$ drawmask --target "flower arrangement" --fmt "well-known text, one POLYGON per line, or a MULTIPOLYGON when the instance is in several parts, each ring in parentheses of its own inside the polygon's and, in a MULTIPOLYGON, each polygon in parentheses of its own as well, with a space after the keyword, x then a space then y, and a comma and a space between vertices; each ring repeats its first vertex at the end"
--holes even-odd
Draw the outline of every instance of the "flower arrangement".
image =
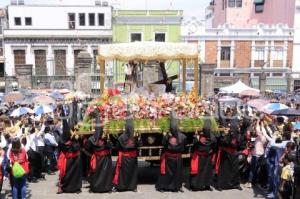
MULTIPOLYGON (((129 96, 123 96, 115 94, 111 95, 106 91, 103 95, 91 102, 87 109, 84 123, 90 123, 92 119, 96 117, 96 111, 99 112, 101 121, 107 121, 104 128, 111 133, 121 132, 125 126, 125 121, 128 111, 133 115, 135 129, 139 129, 141 131, 152 131, 167 132, 169 129, 169 115, 171 111, 176 111, 179 121, 179 127, 184 132, 195 132, 195 129, 201 130, 204 124, 204 120, 202 116, 208 116, 208 111, 205 110, 210 107, 205 107, 195 95, 191 94, 187 96, 183 94, 178 95, 168 94, 164 94, 156 98, 152 97, 147 98, 136 94, 129 96)), ((211 125, 214 130, 217 130, 217 124, 214 120, 211 125)), ((81 125, 85 127, 79 130, 86 130, 88 125, 81 125)))

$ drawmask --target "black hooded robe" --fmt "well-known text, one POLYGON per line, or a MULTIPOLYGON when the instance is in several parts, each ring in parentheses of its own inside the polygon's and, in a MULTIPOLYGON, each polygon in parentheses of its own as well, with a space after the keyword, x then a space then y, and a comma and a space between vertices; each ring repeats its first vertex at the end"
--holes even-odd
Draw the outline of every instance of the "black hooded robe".
POLYGON ((213 156, 214 143, 210 137, 210 131, 209 134, 207 135, 200 135, 199 138, 195 138, 193 142, 193 152, 191 158, 191 163, 190 184, 189 188, 194 191, 197 191, 210 190, 210 186, 212 186, 213 182, 214 171, 213 156))
POLYGON ((216 162, 215 168, 217 176, 217 187, 219 190, 226 189, 236 189, 234 188, 240 189, 240 178, 239 163, 238 154, 239 156, 238 150, 237 152, 239 142, 238 137, 235 133, 231 132, 229 134, 221 136, 219 145, 219 149, 216 162))
POLYGON ((183 162, 181 156, 185 149, 186 136, 180 132, 179 132, 176 119, 173 116, 171 119, 171 129, 170 129, 172 136, 164 136, 162 142, 163 147, 163 151, 161 157, 160 171, 160 175, 156 184, 156 190, 161 191, 169 191, 176 192, 180 191, 182 187, 183 177, 183 162))
POLYGON ((112 165, 112 161, 110 152, 111 148, 111 143, 106 139, 101 139, 103 130, 97 126, 96 129, 95 135, 90 137, 88 140, 87 146, 87 150, 91 152, 92 155, 90 165, 90 174, 89 178, 90 184, 90 191, 95 193, 99 193, 110 192, 112 189, 112 182, 113 174, 112 165))
POLYGON ((126 130, 118 139, 116 145, 118 152, 118 158, 116 166, 115 173, 113 180, 113 184, 118 191, 136 191, 137 187, 138 171, 138 162, 137 158, 138 154, 138 149, 142 144, 141 140, 133 136, 133 120, 129 118, 126 122, 126 130))
MULTIPOLYGON (((71 138, 69 125, 65 119, 63 121, 63 132, 58 144, 59 153, 58 164, 59 172, 59 176, 58 193, 74 193, 81 192, 82 184, 82 169, 80 153, 80 144, 77 139, 71 138)), ((62 116, 66 116, 63 113, 62 116)))

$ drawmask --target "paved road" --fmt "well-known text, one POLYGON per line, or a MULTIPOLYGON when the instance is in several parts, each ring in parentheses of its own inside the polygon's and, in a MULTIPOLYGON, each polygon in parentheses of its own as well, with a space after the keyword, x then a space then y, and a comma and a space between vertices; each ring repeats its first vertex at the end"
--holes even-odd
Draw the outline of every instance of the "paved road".
MULTIPOLYGON (((179 199, 183 198, 196 199, 242 199, 261 198, 265 198, 260 194, 261 192, 259 190, 257 196, 254 190, 250 189, 244 189, 243 191, 233 190, 218 192, 219 191, 192 192, 184 188, 184 193, 162 193, 155 191, 154 185, 156 181, 159 171, 158 167, 149 167, 149 165, 141 163, 139 169, 139 184, 137 193, 129 192, 118 193, 104 194, 95 194, 89 193, 87 188, 88 184, 83 185, 82 193, 78 194, 63 194, 57 195, 56 192, 57 190, 56 185, 57 179, 57 175, 47 176, 45 181, 41 181, 37 183, 29 183, 28 188, 28 198, 35 199, 51 199, 55 198, 62 199, 79 199, 86 198, 91 199, 95 198, 108 199, 135 199, 133 198, 142 199, 147 199, 151 198, 156 199, 179 199)), ((4 181, 4 186, 2 192, 2 198, 11 198, 10 192, 9 190, 8 181, 4 181)))

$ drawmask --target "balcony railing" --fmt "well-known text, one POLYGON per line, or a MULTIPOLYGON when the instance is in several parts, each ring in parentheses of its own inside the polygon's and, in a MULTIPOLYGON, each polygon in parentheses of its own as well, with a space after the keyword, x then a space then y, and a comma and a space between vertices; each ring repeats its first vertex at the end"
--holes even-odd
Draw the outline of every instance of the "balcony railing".
POLYGON ((32 84, 33 88, 43 88, 41 89, 47 88, 51 88, 51 86, 55 86, 55 88, 62 88, 73 89, 75 78, 74 76, 32 76, 32 84))
POLYGON ((220 64, 220 68, 229 68, 230 66, 230 61, 228 60, 221 60, 220 64))

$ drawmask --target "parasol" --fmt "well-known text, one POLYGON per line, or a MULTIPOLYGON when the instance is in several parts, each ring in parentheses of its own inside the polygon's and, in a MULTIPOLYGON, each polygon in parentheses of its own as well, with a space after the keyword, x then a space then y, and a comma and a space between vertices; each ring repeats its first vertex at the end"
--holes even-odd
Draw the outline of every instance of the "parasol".
POLYGON ((24 95, 22 93, 18 92, 12 92, 8 93, 8 94, 4 96, 4 101, 7 102, 14 102, 22 100, 24 97, 24 95))
POLYGON ((283 109, 274 111, 270 114, 272 115, 276 115, 289 116, 300 116, 300 110, 293 109, 291 108, 286 108, 288 109, 283 109))
POLYGON ((270 103, 266 105, 261 108, 260 111, 264 112, 269 114, 275 111, 284 109, 288 109, 289 107, 283 104, 279 103, 270 103))
POLYGON ((300 122, 296 122, 293 127, 295 128, 293 129, 300 130, 300 122))
POLYGON ((49 105, 38 105, 40 106, 37 106, 34 108, 34 112, 36 115, 40 115, 45 113, 49 113, 53 112, 54 109, 55 108, 49 105))
POLYGON ((37 104, 55 104, 55 100, 52 98, 51 97, 42 95, 43 96, 40 96, 34 97, 32 101, 37 104))
POLYGON ((260 92, 256 90, 246 90, 242 91, 240 94, 239 92, 239 96, 249 96, 256 97, 260 96, 260 92))
POLYGON ((16 109, 11 113, 11 115, 9 116, 14 117, 18 117, 24 115, 28 113, 33 113, 33 110, 25 107, 21 107, 16 109))
POLYGON ((254 100, 250 100, 247 102, 247 106, 248 105, 251 107, 258 109, 260 109, 266 105, 270 103, 270 101, 265 99, 252 99, 254 100))
POLYGON ((60 100, 64 100, 64 96, 58 91, 53 91, 49 96, 53 98, 58 101, 60 100))

